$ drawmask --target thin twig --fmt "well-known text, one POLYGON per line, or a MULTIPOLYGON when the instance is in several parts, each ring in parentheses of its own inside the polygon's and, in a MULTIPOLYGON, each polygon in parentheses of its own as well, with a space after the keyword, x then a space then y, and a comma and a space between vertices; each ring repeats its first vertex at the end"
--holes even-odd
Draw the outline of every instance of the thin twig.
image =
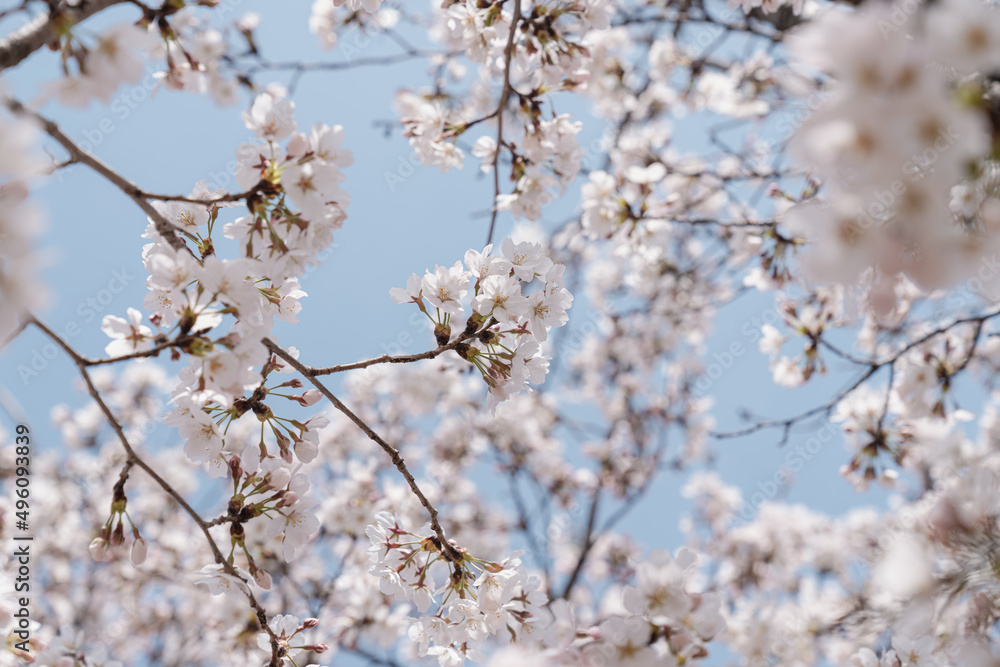
POLYGON ((589 553, 597 541, 594 534, 599 503, 601 495, 601 489, 599 488, 594 490, 594 496, 591 503, 582 549, 575 566, 562 592, 559 597, 563 599, 567 599, 578 581, 589 553))
MULTIPOLYGON (((840 356, 861 365, 867 365, 867 369, 856 380, 826 403, 788 418, 761 421, 741 429, 723 432, 713 431, 708 434, 713 438, 724 439, 742 437, 762 430, 779 427, 783 429, 782 445, 787 440, 791 427, 798 422, 824 412, 828 414, 843 400, 873 376, 877 371, 886 366, 893 368, 895 363, 907 352, 950 330, 958 325, 973 323, 977 325, 975 340, 978 340, 981 329, 985 322, 1000 315, 1000 308, 986 313, 957 319, 909 342, 882 360, 871 359, 867 360, 859 358, 842 351, 820 338, 818 342, 840 356)), ((969 354, 958 369, 964 368, 970 361, 975 348, 974 345, 969 354)))
POLYGON ((418 354, 410 355, 391 356, 387 354, 374 358, 357 362, 322 368, 315 368, 305 367, 305 373, 311 377, 333 374, 344 371, 362 369, 374 365, 386 363, 394 364, 403 363, 408 363, 435 358, 447 351, 455 349, 461 344, 477 336, 480 332, 464 333, 452 341, 435 349, 418 354))
POLYGON ((486 244, 491 244, 498 213, 498 207, 497 200, 500 194, 499 169, 499 161, 500 153, 503 147, 503 113, 508 101, 512 88, 510 72, 516 32, 522 18, 520 4, 520 0, 514 0, 512 22, 504 54, 504 83, 496 113, 497 121, 497 136, 496 149, 493 161, 494 191, 494 198, 491 210, 491 217, 486 244))

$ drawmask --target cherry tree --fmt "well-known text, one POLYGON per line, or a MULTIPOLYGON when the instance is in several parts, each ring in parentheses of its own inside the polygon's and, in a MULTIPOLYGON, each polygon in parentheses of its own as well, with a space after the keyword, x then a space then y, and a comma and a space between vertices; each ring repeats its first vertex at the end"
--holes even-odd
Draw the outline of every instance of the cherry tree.
MULTIPOLYGON (((0 537, 15 547, 31 532, 31 556, 0 561, 0 664, 45 666, 410 664, 567 665, 996 665, 1000 610, 1000 397, 993 391, 1000 364, 1000 170, 1000 10, 978 0, 746 1, 696 0, 318 0, 285 45, 261 37, 279 2, 248 14, 233 0, 22 0, 0 10, 0 201, 0 335, 8 351, 24 336, 40 335, 73 365, 81 402, 51 408, 62 445, 46 451, 29 448, 25 430, 4 427, 0 449, 0 537), (299 352, 294 326, 309 301, 301 281, 329 256, 340 230, 367 215, 351 201, 353 159, 365 150, 335 115, 310 126, 297 120, 296 95, 343 70, 374 68, 388 78, 404 63, 419 66, 424 78, 400 77, 393 108, 381 109, 360 89, 350 96, 408 145, 413 164, 452 180, 476 171, 493 186, 459 253, 441 266, 415 252, 375 310, 403 309, 420 323, 421 352, 344 361, 333 339, 322 354, 299 352), (41 298, 66 286, 44 283, 44 230, 72 223, 45 215, 62 174, 92 172, 135 204, 131 229, 106 228, 93 201, 83 223, 95 233, 141 237, 146 296, 99 320, 107 347, 84 350, 44 318, 41 298), (62 128, 81 109, 110 106, 151 72, 156 96, 205 96, 253 139, 233 146, 232 184, 222 188, 191 173, 190 190, 174 194, 133 178, 62 128), (846 442, 838 493, 861 499, 841 515, 740 491, 714 464, 751 436, 785 447, 776 479, 791 480, 830 439, 846 442), (713 333, 734 323, 725 308, 745 297, 774 305, 769 320, 744 323, 770 373, 753 381, 763 396, 794 387, 820 398, 804 411, 731 416, 716 401, 713 333), (622 528, 622 522, 656 487, 676 483, 691 503, 676 545, 622 528), (329 59, 301 61, 286 51, 296 39, 322 45, 329 59), (47 58, 52 76, 27 85, 16 71, 47 58), (483 476, 504 490, 499 504, 482 492, 483 476), (152 424, 170 430, 169 444, 148 437, 152 424), (862 508, 875 486, 888 493, 862 508)), ((0 404, 18 422, 16 400, 3 394, 0 404)), ((390 269, 371 257, 372 273, 390 269)))

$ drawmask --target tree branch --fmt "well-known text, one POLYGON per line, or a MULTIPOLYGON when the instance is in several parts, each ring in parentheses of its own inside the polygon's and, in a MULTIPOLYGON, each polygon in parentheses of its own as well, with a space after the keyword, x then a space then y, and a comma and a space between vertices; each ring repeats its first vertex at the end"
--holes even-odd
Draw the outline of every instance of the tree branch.
POLYGON ((275 354, 286 362, 311 382, 335 407, 356 425, 372 440, 378 444, 389 457, 393 464, 406 480, 411 490, 429 514, 431 527, 441 543, 440 549, 453 564, 462 562, 463 557, 456 547, 448 541, 438 519, 438 511, 429 501, 417 484, 415 479, 408 469, 398 450, 383 439, 359 417, 343 404, 326 386, 310 373, 310 369, 299 361, 269 338, 265 338, 261 341, 275 354))
POLYGON ((126 464, 119 477, 118 483, 123 486, 129 471, 133 465, 137 466, 149 475, 166 493, 172 497, 195 522, 204 535, 217 563, 221 565, 226 573, 247 583, 246 594, 263 631, 267 632, 271 639, 272 652, 271 665, 277 667, 279 663, 277 638, 273 630, 268 626, 266 612, 249 588, 249 584, 226 559, 209 531, 209 525, 174 488, 138 455, 128 440, 121 425, 101 396, 99 391, 94 384, 87 369, 88 361, 79 354, 48 327, 33 316, 27 316, 26 322, 34 325, 57 344, 73 360, 86 384, 89 393, 104 415, 107 422, 113 429, 126 452, 127 458, 126 464))
POLYGON ((433 350, 411 355, 392 356, 385 354, 378 357, 362 361, 322 368, 315 368, 303 366, 305 374, 311 377, 322 375, 334 374, 342 371, 362 369, 373 365, 385 363, 410 363, 422 360, 434 358, 449 350, 453 350, 466 341, 476 337, 480 333, 497 322, 492 319, 482 330, 470 333, 463 333, 454 340, 433 350))
POLYGON ((516 32, 522 18, 520 4, 520 0, 514 0, 513 5, 513 13, 511 26, 504 54, 505 67, 504 72, 504 81, 500 101, 497 108, 497 144, 493 161, 494 183, 494 198, 491 210, 491 217, 486 244, 491 244, 498 212, 497 199, 500 195, 499 172, 499 158, 503 145, 503 113, 512 90, 512 85, 510 79, 510 71, 516 32))
POLYGON ((58 37, 61 32, 72 26, 109 7, 119 4, 125 4, 128 0, 84 0, 76 7, 67 7, 57 12, 52 12, 38 16, 0 41, 0 71, 17 65, 33 53, 58 37))
POLYGON ((136 185, 116 172, 97 158, 81 148, 60 130, 57 124, 26 107, 14 98, 5 97, 2 102, 13 114, 32 119, 39 124, 43 131, 54 139, 66 149, 72 160, 86 165, 116 186, 136 203, 152 220, 158 232, 175 250, 191 252, 178 235, 179 230, 147 201, 148 195, 136 185))
POLYGON ((787 418, 759 421, 744 428, 728 431, 712 431, 708 433, 712 438, 723 439, 742 437, 762 430, 779 427, 783 429, 782 445, 786 442, 792 426, 798 422, 823 413, 829 414, 840 402, 857 389, 883 367, 889 366, 891 373, 894 369, 894 364, 907 352, 939 335, 943 334, 957 326, 971 323, 976 326, 973 344, 966 358, 956 370, 956 373, 967 366, 975 351, 975 342, 978 338, 985 322, 1000 315, 1000 309, 995 309, 986 313, 957 319, 911 341, 882 360, 870 359, 861 359, 847 353, 819 338, 818 342, 843 358, 861 365, 867 365, 867 369, 856 380, 826 403, 787 418))

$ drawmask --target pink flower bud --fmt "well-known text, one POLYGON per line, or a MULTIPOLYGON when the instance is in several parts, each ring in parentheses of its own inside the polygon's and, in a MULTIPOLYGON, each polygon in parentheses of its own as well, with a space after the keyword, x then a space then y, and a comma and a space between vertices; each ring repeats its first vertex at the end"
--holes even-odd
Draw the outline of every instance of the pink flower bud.
POLYGON ((234 480, 238 480, 242 475, 241 460, 239 456, 233 456, 228 463, 231 474, 234 480))
POLYGON ((303 393, 301 403, 305 406, 311 406, 322 400, 322 393, 318 390, 312 389, 303 393))
POLYGON ((108 541, 101 537, 97 537, 90 544, 89 549, 93 559, 96 561, 103 561, 106 556, 108 548, 108 541))
POLYGON ((148 550, 148 541, 144 538, 140 537, 133 542, 130 554, 130 560, 133 566, 137 567, 143 563, 146 559, 148 550))
POLYGON ((318 447, 315 443, 303 440, 299 440, 294 447, 294 451, 297 458, 303 463, 308 463, 315 459, 318 454, 318 447))
POLYGON ((271 489, 281 489, 288 485, 288 484, 291 479, 291 474, 289 470, 285 468, 278 468, 269 473, 269 480, 268 484, 271 489))
POLYGON ((320 620, 316 618, 308 618, 303 621, 302 626, 305 629, 310 629, 318 626, 320 620))
POLYGON ((253 576, 258 586, 264 590, 270 590, 272 586, 272 577, 268 572, 262 569, 257 569, 253 576))

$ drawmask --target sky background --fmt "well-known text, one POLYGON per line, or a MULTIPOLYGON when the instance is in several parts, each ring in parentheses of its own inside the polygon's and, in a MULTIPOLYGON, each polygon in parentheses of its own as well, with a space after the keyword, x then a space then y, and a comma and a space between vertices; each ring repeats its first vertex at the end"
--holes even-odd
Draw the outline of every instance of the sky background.
MULTIPOLYGON (((304 362, 320 367, 390 353, 415 353, 434 347, 430 333, 409 324, 411 309, 391 303, 389 288, 403 285, 410 274, 438 264, 451 265, 470 248, 481 249, 486 236, 493 179, 478 174, 478 160, 468 155, 464 170, 443 175, 435 168, 417 167, 391 190, 385 174, 409 174, 410 147, 396 125, 388 136, 379 121, 396 121, 392 96, 401 87, 418 87, 430 81, 423 61, 414 61, 390 66, 305 74, 293 96, 300 130, 316 122, 343 125, 355 159, 342 186, 352 195, 347 219, 326 262, 301 280, 306 293, 299 326, 277 326, 280 343, 300 348, 304 362), (414 341, 398 348, 403 333, 414 341)), ((37 185, 34 198, 44 207, 49 226, 39 243, 50 255, 44 278, 51 288, 50 300, 35 313, 58 333, 75 323, 81 332, 68 341, 85 356, 100 357, 108 340, 100 331, 100 318, 109 313, 123 317, 128 306, 140 308, 146 289, 140 255, 147 218, 127 197, 83 166, 74 166, 37 185), (123 291, 95 309, 87 304, 114 284, 116 274, 127 279, 123 291)), ((123 114, 101 104, 81 111, 48 104, 41 109, 78 142, 90 142, 96 155, 147 191, 186 195, 198 179, 221 186, 237 145, 253 139, 239 117, 252 98, 246 92, 240 105, 220 109, 207 97, 160 90, 123 114)), ((799 390, 776 387, 746 325, 773 310, 773 295, 752 293, 723 308, 708 344, 707 363, 738 341, 746 351, 711 386, 719 429, 737 427, 740 408, 769 417, 785 417, 825 401, 850 380, 836 360, 830 360, 830 377, 799 390)), ((47 340, 31 328, 0 353, 0 383, 24 410, 39 448, 60 448, 59 433, 50 423, 49 410, 58 403, 81 406, 87 398, 76 387, 76 369, 62 353, 45 359, 47 340), (18 369, 34 360, 45 367, 25 382, 18 369)), ((268 3, 245 0, 229 16, 258 10, 264 18, 256 36, 262 53, 277 61, 341 61, 341 53, 324 51, 308 29, 309 3, 268 3)), ((833 514, 859 504, 882 504, 887 494, 880 490, 858 495, 836 472, 850 458, 838 436, 823 449, 778 496, 833 514)), ((619 526, 647 546, 675 549, 683 543, 677 523, 690 505, 678 493, 687 475, 668 471, 619 526)), ((711 442, 723 480, 742 487, 746 499, 780 467, 788 450, 778 446, 779 431, 766 431, 746 438, 711 442)), ((25 102, 36 98, 39 83, 59 76, 56 54, 40 52, 1 79, 8 90, 25 102)), ((565 202, 544 209, 543 226, 554 227, 572 213, 576 202, 572 192, 565 202)), ((85 25, 93 29, 138 15, 133 7, 120 7, 85 25)), ((396 52, 396 46, 376 37, 358 57, 396 52)), ((814 421, 793 431, 790 445, 809 439, 822 424, 814 421)), ((568 326, 571 333, 584 325, 586 310, 577 307, 568 326)), ((511 232, 513 221, 501 214, 496 240, 511 232)), ((258 75, 257 82, 288 81, 288 72, 258 75)), ((691 131, 681 146, 696 151, 703 138, 691 131)), ((599 135, 600 122, 592 119, 581 144, 599 135)), ((484 478, 483 492, 502 497, 505 490, 484 478)), ((164 443, 180 446, 171 429, 158 429, 164 443)), ((6 430, 12 430, 10 415, 0 413, 6 430)), ((348 33, 341 39, 355 45, 356 34, 348 33)))

